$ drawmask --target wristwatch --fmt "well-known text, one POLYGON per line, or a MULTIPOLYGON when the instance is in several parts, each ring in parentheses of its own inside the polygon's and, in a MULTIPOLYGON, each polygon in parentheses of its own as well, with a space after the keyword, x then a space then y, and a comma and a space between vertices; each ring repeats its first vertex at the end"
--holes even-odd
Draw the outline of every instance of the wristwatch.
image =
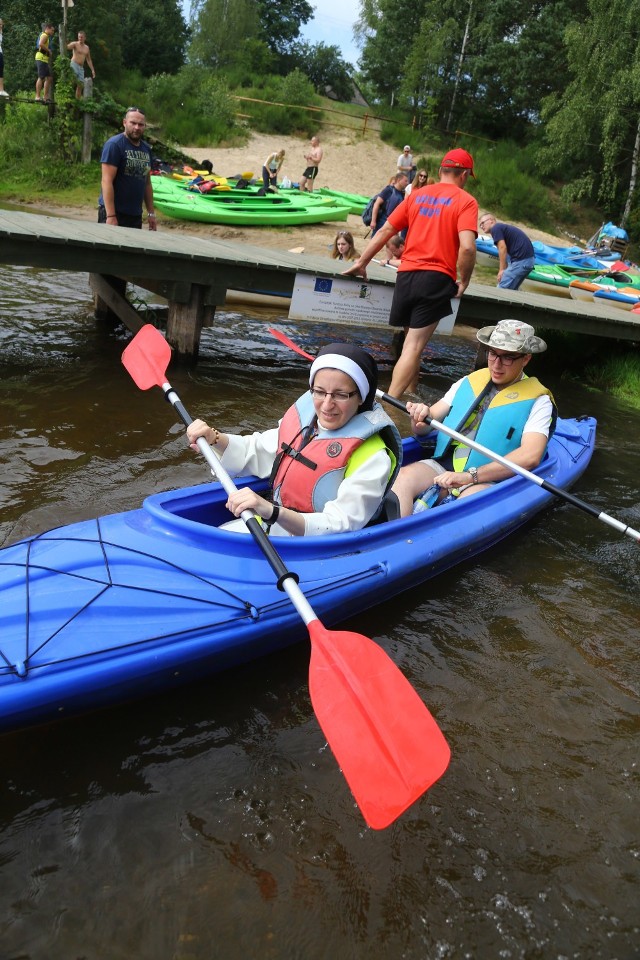
POLYGON ((467 472, 471 475, 473 485, 478 483, 478 470, 476 467, 472 467, 467 469, 467 472))

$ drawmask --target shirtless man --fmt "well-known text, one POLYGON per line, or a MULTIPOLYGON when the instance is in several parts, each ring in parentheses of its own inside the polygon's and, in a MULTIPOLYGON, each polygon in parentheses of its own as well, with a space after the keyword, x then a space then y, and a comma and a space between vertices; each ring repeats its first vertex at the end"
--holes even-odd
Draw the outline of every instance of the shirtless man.
POLYGON ((323 156, 323 151, 320 145, 319 138, 315 136, 311 138, 311 150, 304 156, 307 162, 307 166, 300 180, 299 187, 301 191, 308 190, 308 192, 313 192, 313 187, 314 181, 318 173, 318 168, 323 156))
POLYGON ((86 35, 84 31, 78 31, 77 40, 67 44, 67 49, 72 51, 71 66, 77 78, 76 95, 78 99, 82 97, 84 89, 84 80, 85 76, 84 67, 85 61, 91 72, 92 78, 95 79, 95 70, 93 66, 90 53, 90 49, 86 42, 86 35))

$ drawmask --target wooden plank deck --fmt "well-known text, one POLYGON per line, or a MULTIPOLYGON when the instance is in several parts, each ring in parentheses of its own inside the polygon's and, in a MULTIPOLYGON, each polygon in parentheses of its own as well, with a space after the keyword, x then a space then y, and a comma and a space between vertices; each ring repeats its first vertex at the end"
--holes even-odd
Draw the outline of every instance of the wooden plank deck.
MULTIPOLYGON (((344 265, 325 256, 311 256, 171 231, 154 232, 112 228, 87 221, 12 211, 0 211, 0 256, 4 263, 119 276, 163 295, 174 309, 176 328, 169 331, 172 344, 184 355, 195 354, 205 313, 225 303, 226 290, 291 296, 297 272, 330 277, 340 276, 344 265)), ((578 332, 586 335, 640 341, 640 316, 620 308, 521 291, 510 291, 471 282, 461 302, 458 322, 477 327, 511 315, 542 328, 578 332)), ((395 271, 372 264, 368 270, 370 283, 395 284, 395 271)))

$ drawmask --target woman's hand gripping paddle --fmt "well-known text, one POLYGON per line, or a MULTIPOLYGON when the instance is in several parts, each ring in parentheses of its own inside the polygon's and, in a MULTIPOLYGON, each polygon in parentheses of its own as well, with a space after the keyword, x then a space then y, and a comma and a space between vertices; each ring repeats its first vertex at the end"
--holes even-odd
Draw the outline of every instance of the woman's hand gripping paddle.
MULTIPOLYGON (((450 758, 449 748, 437 724, 408 681, 383 650, 367 637, 347 631, 329 631, 318 619, 299 586, 296 575, 288 570, 253 513, 248 510, 242 512, 242 518, 278 578, 278 586, 285 591, 308 629, 312 647, 309 677, 311 701, 320 725, 368 825, 377 829, 387 827, 445 772, 450 758)), ((172 351, 163 336, 151 325, 145 325, 124 350, 122 361, 137 386, 145 390, 159 385, 187 427, 192 420, 165 376, 172 351)), ((200 437, 198 447, 228 494, 237 489, 214 450, 200 437)))
MULTIPOLYGON (((531 481, 544 489, 610 526, 619 532, 627 535, 640 543, 640 532, 564 490, 526 469, 452 429, 432 418, 428 417, 425 422, 434 428, 506 467, 511 471, 531 481)), ((313 356, 304 351, 282 332, 270 327, 268 332, 285 345, 310 361, 315 360, 313 356)), ((376 396, 385 402, 408 414, 405 404, 400 400, 377 389, 376 396)))

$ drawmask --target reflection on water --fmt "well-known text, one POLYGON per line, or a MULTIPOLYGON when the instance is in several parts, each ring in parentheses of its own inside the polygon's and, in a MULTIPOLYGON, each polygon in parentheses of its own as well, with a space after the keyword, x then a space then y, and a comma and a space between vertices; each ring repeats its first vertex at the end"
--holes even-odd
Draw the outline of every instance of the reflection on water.
MULTIPOLYGON (((361 616, 349 626, 377 640, 410 678, 446 733, 454 754, 448 773, 392 829, 378 834, 365 828, 315 721, 307 693, 307 644, 188 688, 84 718, 1 737, 6 788, 0 805, 0 893, 3 957, 203 958, 467 958, 471 957, 629 959, 637 954, 638 847, 638 572, 637 545, 568 505, 560 504, 493 552, 361 616)), ((136 507, 148 492, 206 480, 203 462, 187 450, 183 431, 158 391, 138 392, 118 361, 126 338, 95 325, 85 276, 0 267, 0 504, 0 543, 78 518, 136 507)), ((191 412, 230 430, 263 429, 305 387, 308 365, 266 334, 267 323, 278 322, 309 353, 347 332, 287 323, 285 316, 254 320, 234 311, 205 333, 198 368, 172 372, 172 380, 191 412)), ((577 383, 549 382, 565 414, 595 413, 599 420, 598 448, 578 495, 638 528, 640 459, 636 413, 577 383)), ((430 398, 469 367, 474 353, 470 340, 458 337, 433 341, 422 386, 430 398)), ((383 330, 364 342, 383 363, 383 386, 389 382, 389 338, 383 330)))

